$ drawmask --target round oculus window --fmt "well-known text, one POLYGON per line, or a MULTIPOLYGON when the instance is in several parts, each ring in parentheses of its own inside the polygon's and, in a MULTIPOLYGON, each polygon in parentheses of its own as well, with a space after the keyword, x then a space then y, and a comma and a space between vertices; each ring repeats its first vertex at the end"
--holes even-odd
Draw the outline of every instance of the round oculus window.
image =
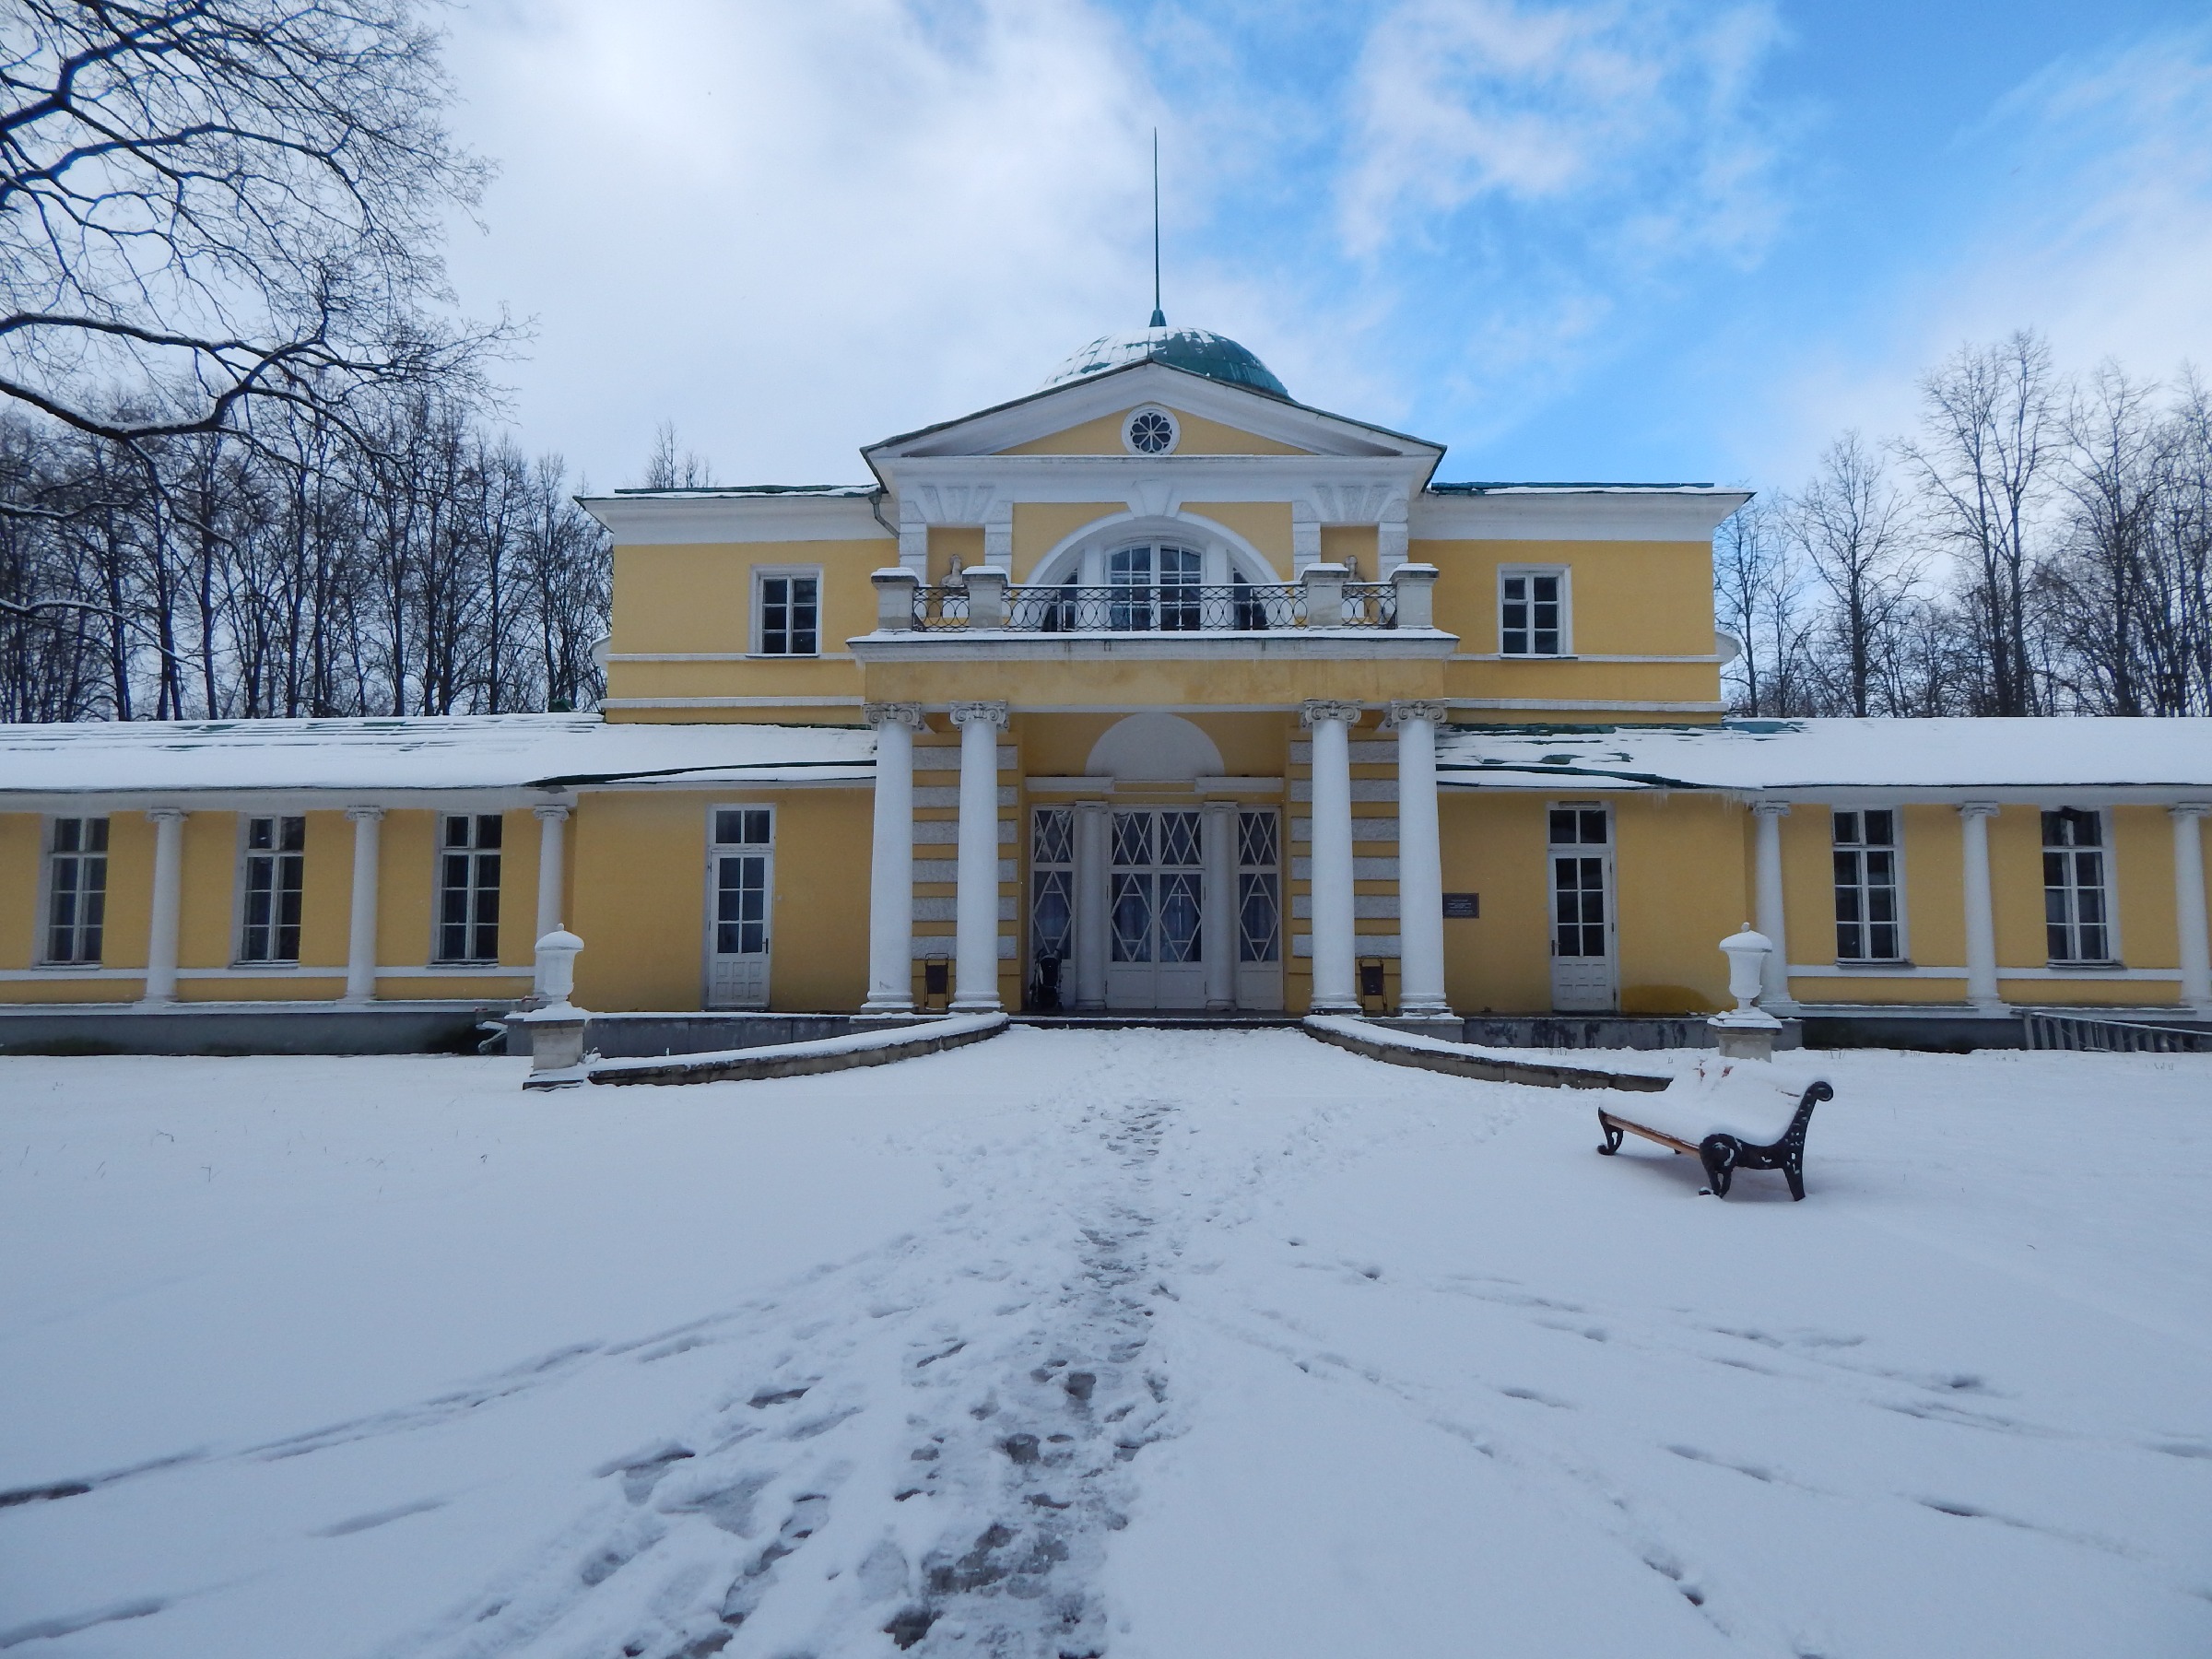
POLYGON ((1145 454, 1161 454, 1173 447, 1177 436, 1173 420, 1160 410, 1147 409, 1138 412, 1131 418, 1126 429, 1127 443, 1133 452, 1145 454))

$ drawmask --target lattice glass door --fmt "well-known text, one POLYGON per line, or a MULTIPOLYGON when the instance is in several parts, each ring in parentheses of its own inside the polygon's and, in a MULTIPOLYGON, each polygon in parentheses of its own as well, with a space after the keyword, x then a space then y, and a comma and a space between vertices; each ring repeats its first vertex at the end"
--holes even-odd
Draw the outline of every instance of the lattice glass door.
POLYGON ((1109 886, 1108 1006, 1115 1008, 1202 1008, 1206 1006, 1203 933, 1204 890, 1199 813, 1190 809, 1124 808, 1113 811, 1109 886))
POLYGON ((1557 806, 1548 812, 1552 924, 1552 1006, 1559 1011, 1612 1011, 1617 1002, 1612 846, 1608 813, 1602 806, 1557 806))
POLYGON ((1273 1011, 1284 1008, 1282 921, 1279 815, 1274 807, 1240 809, 1237 821, 1237 1007, 1273 1011))
POLYGON ((770 1001, 770 955, 772 909, 773 813, 770 807, 715 808, 710 815, 710 851, 708 863, 707 1006, 712 1008, 766 1008, 770 1001))

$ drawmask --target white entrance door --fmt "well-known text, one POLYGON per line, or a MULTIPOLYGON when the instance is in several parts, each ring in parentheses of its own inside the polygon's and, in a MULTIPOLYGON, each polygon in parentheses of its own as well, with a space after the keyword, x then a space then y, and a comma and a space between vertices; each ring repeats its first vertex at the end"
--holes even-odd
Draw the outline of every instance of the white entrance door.
POLYGON ((1202 924, 1204 903, 1200 813, 1194 809, 1124 808, 1113 811, 1109 884, 1108 1007, 1118 1009, 1204 1009, 1206 1003, 1202 924))
POLYGON ((1285 1004, 1281 955, 1282 949, 1279 818, 1275 808, 1241 809, 1237 831, 1238 931, 1237 1006, 1242 1009, 1280 1011, 1285 1004))
POLYGON ((1561 1012, 1612 1011, 1618 997, 1613 893, 1614 872, 1608 813, 1602 806, 1556 806, 1548 811, 1552 928, 1552 1006, 1561 1012))
POLYGON ((771 924, 772 906, 773 811, 768 807, 722 807, 712 810, 707 881, 708 924, 706 1006, 722 1009, 766 1008, 769 1005, 771 924))

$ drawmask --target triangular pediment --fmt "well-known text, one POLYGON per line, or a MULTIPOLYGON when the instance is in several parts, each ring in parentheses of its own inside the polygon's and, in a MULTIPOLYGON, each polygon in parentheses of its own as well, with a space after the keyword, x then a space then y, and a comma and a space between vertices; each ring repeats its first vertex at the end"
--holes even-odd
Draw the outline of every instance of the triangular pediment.
POLYGON ((1151 404, 1173 412, 1182 431, 1177 454, 1420 459, 1433 465, 1443 446, 1159 362, 1146 361, 1102 372, 870 446, 862 453, 872 465, 910 459, 1017 455, 1124 455, 1121 422, 1129 412, 1151 404))

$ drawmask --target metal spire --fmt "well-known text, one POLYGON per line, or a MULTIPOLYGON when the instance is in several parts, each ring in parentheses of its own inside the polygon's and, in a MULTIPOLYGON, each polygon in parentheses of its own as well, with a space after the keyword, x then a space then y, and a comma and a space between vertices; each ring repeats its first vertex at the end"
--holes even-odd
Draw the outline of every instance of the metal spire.
POLYGON ((1157 126, 1153 135, 1153 180, 1155 302, 1149 324, 1150 328, 1164 328, 1166 324, 1160 302, 1160 228, 1159 167, 1159 137, 1157 126))

